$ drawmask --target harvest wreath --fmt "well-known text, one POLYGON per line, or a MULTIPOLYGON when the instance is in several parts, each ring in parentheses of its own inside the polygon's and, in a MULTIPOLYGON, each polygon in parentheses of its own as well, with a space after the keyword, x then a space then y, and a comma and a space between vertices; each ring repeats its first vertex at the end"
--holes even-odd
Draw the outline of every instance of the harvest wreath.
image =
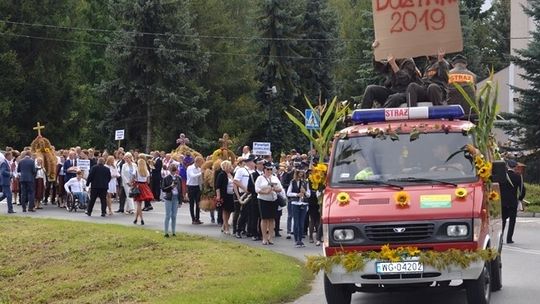
POLYGON ((341 266, 348 272, 362 271, 368 261, 381 261, 398 262, 410 260, 411 258, 418 259, 419 263, 429 266, 431 266, 440 271, 455 266, 463 268, 467 268, 472 262, 494 260, 498 255, 497 251, 492 249, 476 250, 477 251, 466 250, 450 249, 442 252, 430 250, 423 251, 415 247, 398 247, 393 249, 388 245, 383 245, 380 251, 348 252, 341 252, 335 255, 326 257, 322 256, 307 256, 306 267, 315 274, 321 271, 330 272, 333 266, 341 266))

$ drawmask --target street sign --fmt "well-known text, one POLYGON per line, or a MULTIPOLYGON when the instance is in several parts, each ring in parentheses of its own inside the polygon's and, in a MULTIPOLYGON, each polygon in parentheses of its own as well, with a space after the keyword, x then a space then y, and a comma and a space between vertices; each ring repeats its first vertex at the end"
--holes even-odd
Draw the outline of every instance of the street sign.
POLYGON ((119 130, 116 130, 115 133, 115 141, 124 140, 124 138, 125 130, 123 129, 119 130))
POLYGON ((269 142, 253 142, 252 153, 252 154, 257 155, 271 155, 271 143, 269 142))
POLYGON ((310 109, 305 109, 305 125, 307 129, 312 130, 319 129, 320 127, 320 119, 319 114, 310 109))

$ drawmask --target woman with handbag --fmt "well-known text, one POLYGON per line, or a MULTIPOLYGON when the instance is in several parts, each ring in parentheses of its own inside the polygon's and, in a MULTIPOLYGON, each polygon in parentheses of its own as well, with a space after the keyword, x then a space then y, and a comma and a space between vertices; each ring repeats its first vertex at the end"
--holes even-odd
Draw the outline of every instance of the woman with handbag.
POLYGON ((162 184, 163 182, 162 190, 164 194, 165 207, 164 234, 165 237, 169 237, 169 222, 171 225, 171 231, 173 236, 176 236, 175 232, 176 228, 176 222, 178 207, 180 203, 180 199, 182 198, 182 179, 178 173, 178 168, 176 164, 171 164, 168 168, 168 175, 163 179, 162 184))
POLYGON ((137 170, 137 166, 133 163, 133 156, 130 152, 126 152, 124 156, 125 163, 122 165, 121 170, 122 185, 126 195, 125 206, 125 214, 134 214, 134 206, 133 197, 129 196, 131 188, 134 184, 133 182, 135 178, 137 170))
POLYGON ((296 248, 305 247, 304 243, 302 242, 304 226, 309 204, 307 200, 311 194, 305 174, 304 170, 295 169, 294 176, 288 187, 287 194, 291 202, 291 207, 293 218, 293 231, 296 248))
POLYGON ((217 202, 221 205, 223 223, 222 226, 222 231, 229 236, 230 232, 230 228, 229 221, 231 213, 234 211, 234 199, 233 194, 234 178, 232 174, 232 163, 227 160, 220 163, 221 170, 217 176, 215 185, 216 197, 217 202))
POLYGON ((143 202, 148 201, 153 199, 153 194, 148 184, 150 176, 147 163, 144 156, 140 155, 138 159, 137 164, 137 171, 135 179, 134 186, 138 188, 139 194, 133 198, 136 203, 136 216, 134 222, 132 223, 137 224, 139 216, 140 218, 141 225, 144 225, 142 210, 142 206, 143 202))
POLYGON ((264 167, 263 174, 256 179, 255 184, 255 190, 258 195, 259 203, 260 207, 261 223, 262 245, 273 245, 273 238, 275 221, 278 205, 277 201, 279 193, 283 190, 279 179, 273 175, 273 170, 274 166, 269 162, 265 162, 264 167))

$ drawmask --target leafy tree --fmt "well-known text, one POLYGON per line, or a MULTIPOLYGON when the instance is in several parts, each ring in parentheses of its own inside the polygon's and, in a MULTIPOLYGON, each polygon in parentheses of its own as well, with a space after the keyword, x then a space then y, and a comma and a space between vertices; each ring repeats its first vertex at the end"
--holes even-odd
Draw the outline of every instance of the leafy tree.
POLYGON ((498 71, 508 66, 509 65, 510 49, 510 24, 511 14, 510 10, 511 4, 510 0, 494 0, 493 3, 488 21, 488 25, 491 30, 489 35, 492 39, 493 45, 489 46, 488 54, 486 60, 492 63, 494 70, 498 71))
POLYGON ((156 0, 145 0, 131 1, 127 0, 115 3, 111 9, 119 15, 124 32, 119 34, 112 40, 108 50, 108 55, 114 67, 117 78, 103 83, 101 90, 104 98, 111 100, 110 110, 104 128, 111 132, 115 128, 126 128, 126 135, 130 147, 136 148, 144 146, 147 151, 151 148, 171 148, 178 132, 177 125, 181 125, 183 133, 193 134, 194 126, 205 117, 207 110, 200 107, 201 100, 205 98, 205 93, 199 82, 201 74, 207 67, 207 57, 201 51, 199 38, 191 25, 191 18, 186 1, 171 2, 156 0), (167 147, 167 141, 172 143, 167 147))
MULTIPOLYGON (((523 136, 520 142, 523 148, 528 149, 536 149, 540 148, 540 114, 540 78, 537 73, 540 69, 540 32, 538 29, 531 32, 532 37, 526 49, 516 50, 517 56, 512 56, 511 60, 525 71, 521 76, 530 83, 530 88, 519 88, 515 87, 514 90, 521 95, 519 107, 516 111, 516 119, 523 131, 523 136)), ((540 24, 540 0, 528 0, 528 6, 524 8, 525 13, 532 18, 536 25, 540 24)))
POLYGON ((32 25, 42 24, 70 25, 69 15, 73 10, 72 3, 61 1, 53 1, 43 5, 42 1, 31 0, 27 1, 1 1, 0 6, 0 20, 6 20, 2 28, 3 38, 8 38, 1 43, 4 48, 2 63, 7 70, 2 71, 4 77, 10 79, 2 84, 11 86, 1 93, 7 92, 4 101, 5 109, 9 109, 9 119, 3 123, 10 126, 6 134, 8 143, 18 148, 29 145, 36 135, 32 128, 38 120, 46 126, 45 135, 57 146, 65 145, 69 136, 64 125, 64 114, 70 112, 73 104, 73 82, 68 73, 69 65, 69 54, 73 44, 64 40, 72 40, 72 33, 61 29, 32 25))

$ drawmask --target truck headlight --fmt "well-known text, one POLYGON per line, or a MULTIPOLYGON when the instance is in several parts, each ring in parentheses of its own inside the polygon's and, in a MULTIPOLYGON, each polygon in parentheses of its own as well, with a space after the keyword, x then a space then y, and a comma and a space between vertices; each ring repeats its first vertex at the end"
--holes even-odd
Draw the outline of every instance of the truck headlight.
POLYGON ((460 237, 467 236, 468 234, 468 226, 466 225, 450 225, 448 226, 447 227, 447 235, 450 237, 460 237))
POLYGON ((354 239, 354 230, 352 229, 335 229, 333 232, 333 237, 335 241, 349 241, 354 239))

